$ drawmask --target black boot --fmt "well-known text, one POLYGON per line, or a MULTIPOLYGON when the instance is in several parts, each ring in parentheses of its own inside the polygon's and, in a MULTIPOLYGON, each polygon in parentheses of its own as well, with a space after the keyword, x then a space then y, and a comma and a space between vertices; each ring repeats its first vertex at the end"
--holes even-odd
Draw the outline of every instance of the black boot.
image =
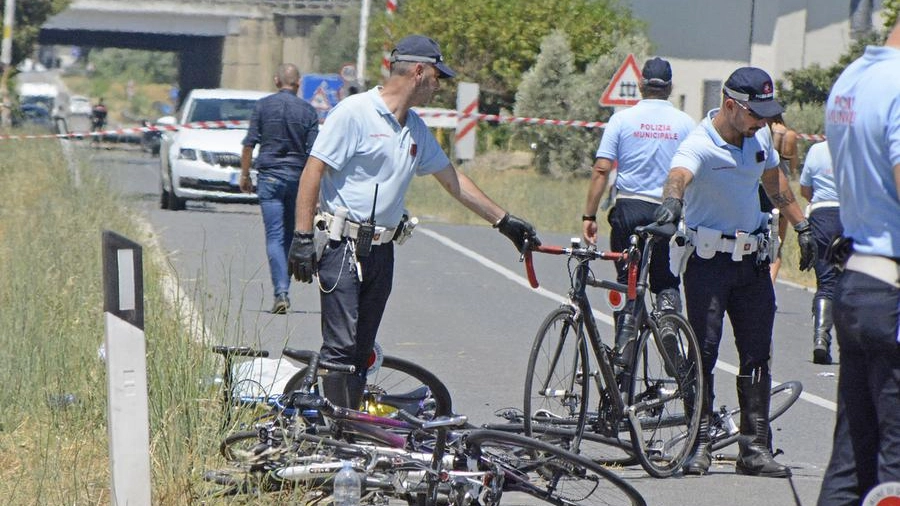
POLYGON ((350 403, 349 407, 356 410, 360 409, 362 403, 364 390, 366 383, 366 377, 358 374, 353 374, 348 377, 347 381, 348 399, 350 403))
MULTIPOLYGON (((703 411, 700 418, 699 430, 691 454, 683 465, 682 470, 684 475, 704 475, 708 473, 711 464, 710 439, 710 423, 711 415, 713 374, 707 375, 706 395, 702 396, 700 409, 703 411)), ((685 410, 688 417, 692 416, 692 406, 686 405, 685 410)))
POLYGON ((832 364, 832 359, 830 351, 832 337, 830 332, 833 325, 832 312, 832 300, 822 297, 816 297, 813 302, 814 330, 814 341, 813 362, 816 364, 828 365, 832 364))
POLYGON ((736 474, 770 477, 791 477, 791 469, 775 461, 770 448, 771 443, 769 437, 770 430, 768 417, 770 400, 771 377, 767 367, 763 366, 752 371, 751 375, 739 375, 737 379, 737 390, 741 413, 741 425, 740 429, 742 436, 739 441, 740 448, 736 465, 736 474))
POLYGON ((337 406, 342 407, 354 407, 351 402, 349 389, 350 375, 338 372, 332 372, 325 374, 322 378, 323 396, 337 406))

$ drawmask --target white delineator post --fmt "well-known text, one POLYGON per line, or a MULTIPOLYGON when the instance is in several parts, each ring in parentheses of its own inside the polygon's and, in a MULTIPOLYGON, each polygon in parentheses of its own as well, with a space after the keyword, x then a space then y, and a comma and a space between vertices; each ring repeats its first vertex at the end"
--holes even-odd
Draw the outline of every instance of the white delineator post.
POLYGON ((144 326, 142 269, 142 247, 120 235, 107 230, 103 232, 103 279, 104 283, 105 343, 108 395, 108 425, 111 480, 111 505, 116 506, 151 506, 149 417, 144 326))
POLYGON ((477 134, 477 117, 466 117, 466 115, 478 115, 479 84, 475 83, 460 82, 458 86, 457 105, 458 118, 455 139, 455 157, 460 160, 470 160, 475 158, 477 134))

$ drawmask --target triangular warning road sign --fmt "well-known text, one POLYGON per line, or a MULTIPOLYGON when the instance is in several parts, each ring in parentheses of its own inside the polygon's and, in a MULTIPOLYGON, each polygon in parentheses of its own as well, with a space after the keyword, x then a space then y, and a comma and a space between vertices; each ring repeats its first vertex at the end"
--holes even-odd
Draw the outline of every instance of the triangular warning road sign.
POLYGON ((639 85, 641 78, 641 74, 633 54, 629 54, 614 76, 599 100, 600 105, 609 107, 620 106, 634 106, 641 98, 639 90, 639 85))

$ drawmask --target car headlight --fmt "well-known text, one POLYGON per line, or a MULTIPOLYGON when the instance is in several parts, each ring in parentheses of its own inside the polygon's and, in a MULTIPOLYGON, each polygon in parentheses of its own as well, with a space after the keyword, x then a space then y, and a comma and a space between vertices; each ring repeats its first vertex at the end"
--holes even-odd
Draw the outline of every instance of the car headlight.
POLYGON ((197 160, 197 155, 195 149, 185 148, 180 148, 178 158, 186 160, 197 160))
POLYGON ((200 150, 199 153, 201 159, 206 163, 212 165, 216 165, 216 158, 213 152, 205 151, 200 150))

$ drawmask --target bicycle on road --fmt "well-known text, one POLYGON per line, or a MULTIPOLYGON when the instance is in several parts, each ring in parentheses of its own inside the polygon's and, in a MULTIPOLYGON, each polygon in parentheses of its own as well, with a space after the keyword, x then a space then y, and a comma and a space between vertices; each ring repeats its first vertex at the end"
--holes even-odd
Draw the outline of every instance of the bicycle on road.
POLYGON ((399 408, 388 417, 336 406, 316 392, 315 383, 320 370, 341 370, 342 365, 320 362, 317 352, 295 350, 290 354, 302 357, 308 364, 301 384, 287 403, 299 413, 306 414, 315 411, 318 418, 307 426, 321 432, 282 433, 280 438, 270 438, 261 431, 256 446, 247 451, 232 452, 232 468, 207 472, 206 479, 227 486, 236 493, 278 489, 289 486, 313 487, 320 491, 319 499, 327 496, 341 460, 350 460, 357 471, 363 474, 364 493, 369 502, 383 503, 388 498, 404 499, 413 506, 444 504, 452 506, 498 506, 503 492, 522 492, 557 506, 594 505, 642 506, 646 504, 638 492, 613 472, 588 459, 551 444, 520 435, 490 430, 466 428, 466 417, 457 415, 438 416, 426 421, 399 408))
POLYGON ((657 309, 648 291, 649 265, 653 242, 670 238, 675 232, 674 225, 652 225, 635 229, 625 252, 607 252, 584 246, 575 238, 570 247, 527 245, 523 255, 531 286, 538 287, 531 256, 531 251, 567 256, 570 286, 568 301, 548 315, 540 326, 531 349, 526 376, 522 419, 526 435, 550 440, 602 462, 623 462, 636 457, 644 469, 653 477, 668 477, 678 471, 689 454, 699 428, 700 404, 703 382, 699 344, 688 322, 681 314, 657 309), (634 330, 626 345, 618 350, 603 343, 586 290, 589 286, 609 289, 625 296, 631 302, 634 330), (628 274, 628 284, 596 279, 591 268, 591 262, 598 259, 626 262, 628 274), (608 453, 609 447, 619 449, 618 458, 608 453), (597 392, 597 400, 591 401, 591 384, 597 392), (600 447, 590 446, 586 442, 600 442, 600 447))

